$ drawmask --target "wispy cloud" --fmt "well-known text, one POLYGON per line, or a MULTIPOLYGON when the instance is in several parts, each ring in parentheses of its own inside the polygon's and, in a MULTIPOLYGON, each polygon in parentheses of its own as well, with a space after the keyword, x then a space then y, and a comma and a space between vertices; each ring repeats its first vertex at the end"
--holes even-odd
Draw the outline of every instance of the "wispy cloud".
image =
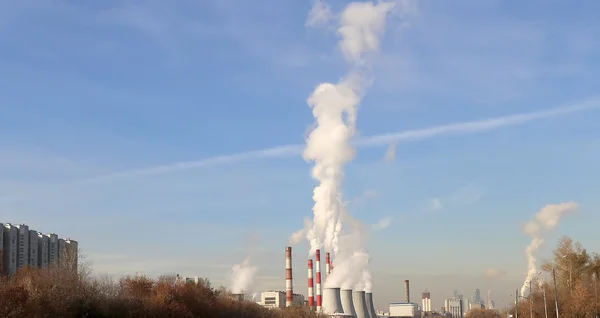
POLYGON ((367 189, 369 190, 365 190, 362 194, 358 196, 353 199, 353 203, 356 205, 362 204, 370 200, 376 199, 380 196, 379 192, 373 189, 367 189))
POLYGON ((484 271, 484 276, 490 278, 496 278, 504 276, 507 272, 504 270, 493 268, 489 268, 484 271))
POLYGON ((396 154, 397 142, 393 141, 388 147, 384 156, 384 161, 389 162, 395 161, 396 157, 396 154))
POLYGON ((390 226, 394 218, 392 217, 384 217, 386 218, 382 218, 378 223, 372 225, 372 229, 375 231, 381 230, 385 229, 390 226))
MULTIPOLYGON (((575 113, 594 110, 600 108, 600 99, 593 98, 569 106, 542 111, 491 118, 482 120, 456 123, 419 129, 385 134, 362 138, 355 143, 359 147, 379 147, 388 145, 393 142, 400 143, 414 142, 442 136, 462 135, 486 132, 507 127, 521 125, 531 122, 554 117, 564 116, 575 113)), ((179 162, 163 165, 103 175, 86 180, 90 182, 96 182, 109 181, 122 178, 129 178, 163 174, 186 170, 199 169, 218 165, 231 164, 246 161, 261 159, 296 157, 301 155, 304 145, 297 144, 280 146, 264 149, 214 157, 193 161, 179 162)))

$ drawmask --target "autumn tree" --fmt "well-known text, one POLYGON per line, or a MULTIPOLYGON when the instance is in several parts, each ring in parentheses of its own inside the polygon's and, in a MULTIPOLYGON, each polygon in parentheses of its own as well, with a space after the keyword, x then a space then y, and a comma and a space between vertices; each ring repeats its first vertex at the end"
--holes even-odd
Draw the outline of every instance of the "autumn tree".
POLYGON ((494 310, 486 309, 472 309, 466 314, 465 318, 501 318, 500 313, 494 310))

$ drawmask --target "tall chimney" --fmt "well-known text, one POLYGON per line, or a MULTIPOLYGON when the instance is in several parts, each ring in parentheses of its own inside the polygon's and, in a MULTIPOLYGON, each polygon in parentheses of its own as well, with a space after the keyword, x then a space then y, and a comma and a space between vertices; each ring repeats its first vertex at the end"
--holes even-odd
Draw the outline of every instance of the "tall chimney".
POLYGON ((404 283, 405 281, 405 295, 406 303, 410 303, 410 295, 409 284, 409 280, 405 280, 404 283))
POLYGON ((286 247, 285 255, 286 257, 286 307, 288 307, 292 306, 293 299, 292 270, 292 248, 290 247, 286 247))
POLYGON ((313 277, 313 260, 309 258, 308 263, 308 305, 311 310, 314 310, 315 305, 314 304, 314 291, 313 282, 314 284, 313 277))
POLYGON ((316 260, 315 258, 316 266, 316 309, 319 314, 322 310, 322 295, 321 282, 320 261, 320 251, 318 248, 316 251, 316 260))
POLYGON ((331 272, 331 266, 330 253, 326 253, 326 264, 325 271, 327 276, 329 276, 331 272))

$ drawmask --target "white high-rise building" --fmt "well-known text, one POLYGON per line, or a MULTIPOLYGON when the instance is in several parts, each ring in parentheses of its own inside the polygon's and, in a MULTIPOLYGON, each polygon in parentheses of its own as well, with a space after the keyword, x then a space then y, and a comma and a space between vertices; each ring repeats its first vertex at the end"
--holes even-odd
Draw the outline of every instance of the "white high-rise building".
POLYGON ((454 297, 447 299, 445 302, 445 308, 447 312, 451 313, 452 317, 462 317, 464 312, 463 311, 463 303, 462 299, 455 297, 454 297))
POLYGON ((49 240, 48 236, 46 236, 40 233, 38 233, 38 266, 43 268, 48 267, 49 261, 49 240))
POLYGON ((2 228, 3 240, 3 257, 4 273, 10 275, 14 274, 17 270, 18 260, 18 229, 14 226, 10 224, 4 224, 2 228))
POLYGON ((59 254, 59 246, 58 237, 56 234, 52 233, 53 234, 45 234, 48 238, 48 263, 51 264, 57 263, 59 254))
POLYGON ((29 226, 25 225, 26 224, 16 225, 18 232, 18 247, 17 258, 18 256, 17 264, 17 268, 21 268, 26 267, 29 263, 29 226))
POLYGON ((431 306, 430 292, 426 291, 422 293, 422 299, 421 310, 424 312, 430 312, 432 311, 431 306))
POLYGON ((39 249, 38 238, 38 232, 34 230, 29 230, 29 242, 28 261, 28 265, 31 267, 38 267, 38 253, 39 249))

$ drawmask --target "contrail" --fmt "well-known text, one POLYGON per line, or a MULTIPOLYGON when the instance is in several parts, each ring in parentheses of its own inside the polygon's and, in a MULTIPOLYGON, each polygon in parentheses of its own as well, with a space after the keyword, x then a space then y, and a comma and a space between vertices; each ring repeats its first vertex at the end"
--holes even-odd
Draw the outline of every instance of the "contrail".
MULTIPOLYGON (((413 130, 404 131, 361 138, 354 144, 359 147, 377 147, 386 146, 393 142, 400 143, 405 143, 428 139, 440 136, 480 133, 511 126, 516 126, 543 119, 587 111, 600 108, 600 99, 594 98, 570 106, 541 111, 497 117, 474 121, 456 123, 413 130)), ((165 174, 178 171, 197 169, 258 159, 300 157, 305 146, 301 144, 272 147, 266 149, 244 152, 235 154, 218 156, 194 161, 180 162, 140 169, 114 173, 87 179, 88 182, 110 181, 116 179, 165 174)))

